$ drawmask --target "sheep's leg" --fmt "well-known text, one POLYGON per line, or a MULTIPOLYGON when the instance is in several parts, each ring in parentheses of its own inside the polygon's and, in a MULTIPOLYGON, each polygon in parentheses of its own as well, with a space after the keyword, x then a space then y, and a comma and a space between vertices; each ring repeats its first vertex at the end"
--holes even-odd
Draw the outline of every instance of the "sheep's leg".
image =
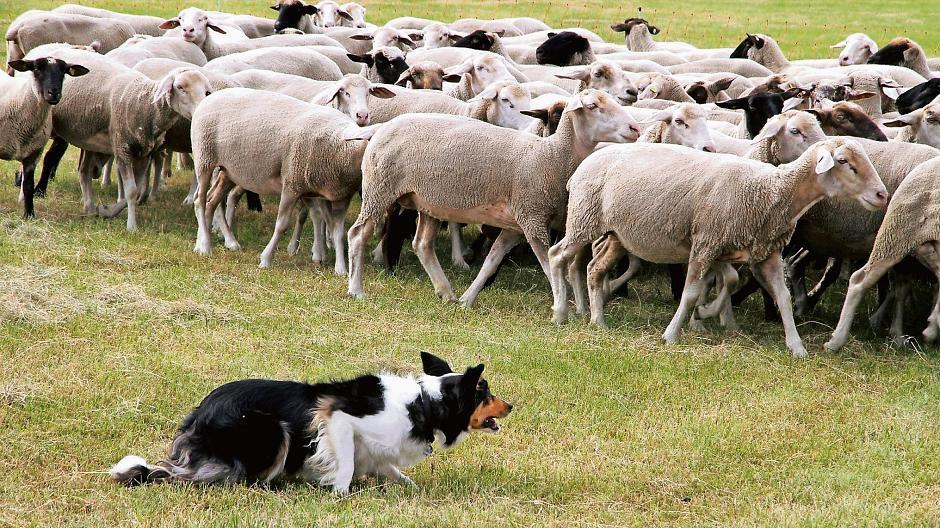
MULTIPOLYGON (((587 288, 588 292, 591 322, 599 327, 606 328, 603 311, 608 296, 614 289, 609 286, 609 271, 614 268, 627 252, 614 234, 605 236, 609 240, 595 254, 593 258, 587 265, 587 288)), ((633 267, 632 261, 629 266, 633 267)))
MULTIPOLYGON (((915 251, 915 256, 917 260, 933 273, 940 283, 940 242, 936 241, 932 241, 920 245, 915 251)), ((940 289, 938 289, 934 305, 928 320, 928 325, 922 333, 924 339, 927 343, 931 343, 935 341, 940 333, 940 289)))
MULTIPOLYGON (((210 190, 210 195, 206 208, 205 214, 207 218, 216 218, 217 207, 226 199, 228 193, 235 185, 227 176, 225 170, 219 170, 217 179, 210 190)), ((242 249, 223 216, 217 223, 217 224, 225 240, 224 244, 227 249, 235 251, 242 249)))
POLYGON ((446 301, 452 301, 456 300, 451 286, 438 260, 434 247, 434 241, 440 226, 440 221, 424 213, 419 213, 417 232, 413 242, 413 249, 433 284, 437 295, 446 301))
POLYGON ((236 186, 233 190, 229 192, 226 202, 225 219, 230 229, 235 230, 235 215, 238 203, 241 197, 245 192, 243 188, 236 186))
POLYGON ((892 287, 897 289, 896 296, 897 301, 894 305, 894 312, 889 332, 893 342, 898 346, 903 346, 905 343, 903 323, 905 305, 911 289, 910 281, 902 279, 892 287))
POLYGON ((704 264, 693 259, 689 263, 680 299, 679 306, 674 316, 667 327, 662 337, 665 342, 672 345, 678 341, 682 325, 689 317, 699 297, 700 292, 702 288, 702 281, 699 277, 702 275, 702 271, 706 269, 704 264))
POLYGON ((35 188, 34 195, 37 197, 44 197, 47 190, 48 182, 53 179, 57 168, 68 147, 68 143, 59 137, 53 136, 52 140, 52 144, 43 158, 43 164, 39 181, 35 188))
POLYGON ((670 288, 674 300, 679 301, 682 296, 682 290, 684 286, 685 275, 682 274, 683 269, 681 264, 669 264, 667 267, 670 277, 670 288))
POLYGON ((345 276, 347 272, 344 235, 345 235, 345 220, 350 201, 350 199, 326 203, 322 203, 328 214, 325 218, 329 221, 329 227, 331 231, 335 256, 334 272, 340 276, 345 276))
POLYGON ((807 314, 812 312, 821 299, 826 290, 839 279, 841 272, 843 261, 842 259, 829 259, 823 275, 821 279, 812 289, 807 295, 805 309, 807 314))
POLYGON ((808 353, 803 345, 794 321, 790 293, 785 281, 784 266, 780 253, 773 253, 768 259, 751 266, 756 278, 761 281, 773 296, 783 324, 787 345, 793 356, 797 358, 805 357, 808 353))
POLYGON ((553 321, 557 324, 563 324, 567 322, 569 313, 567 285, 565 273, 570 263, 581 249, 586 245, 566 235, 557 243, 549 249, 548 255, 550 270, 549 278, 553 296, 553 321))
POLYGON ((191 182, 191 186, 187 195, 184 199, 183 202, 184 205, 192 205, 194 202, 199 182, 197 176, 194 172, 191 182))
POLYGON ((138 175, 135 179, 139 194, 137 201, 137 205, 143 205, 148 201, 151 190, 151 186, 154 181, 151 174, 154 168, 153 164, 154 156, 147 157, 146 167, 142 175, 138 175))
POLYGON ((290 190, 286 184, 282 190, 273 234, 271 239, 261 254, 259 268, 267 268, 271 266, 273 255, 279 241, 289 226, 293 209, 300 195, 290 190))
POLYGON ((462 228, 465 226, 456 222, 450 222, 448 228, 451 238, 451 244, 452 262, 456 267, 467 270, 470 268, 464 257, 466 250, 466 246, 462 234, 462 228))
POLYGON ((627 253, 629 261, 627 270, 619 277, 608 282, 607 289, 607 294, 610 295, 618 290, 629 281, 633 279, 639 272, 642 266, 642 261, 637 257, 631 254, 627 253))
MULTIPOLYGON (((896 286, 892 280, 890 287, 887 289, 887 293, 875 311, 871 316, 869 320, 870 325, 873 330, 877 330, 883 327, 885 319, 895 300, 897 292, 895 288, 896 286)), ((879 284, 879 288, 881 288, 881 284, 879 284)))
POLYGON ((193 205, 197 223, 197 239, 193 251, 201 255, 210 255, 212 246, 211 235, 209 224, 210 221, 206 214, 206 208, 207 196, 215 167, 214 165, 207 165, 202 162, 196 171, 196 176, 198 183, 194 197, 193 205))
POLYGON ((808 250, 801 250, 786 260, 786 266, 789 273, 793 300, 794 309, 797 316, 801 316, 807 313, 807 307, 806 270, 810 261, 808 250))
MULTIPOLYGON (((526 234, 526 239, 540 264, 544 273, 551 283, 551 272, 549 266, 549 259, 548 255, 549 247, 538 237, 526 234)), ((546 235, 545 240, 549 239, 546 235)))
MULTIPOLYGON (((111 174, 113 166, 113 157, 103 166, 102 171, 100 185, 102 187, 106 187, 111 185, 111 174)), ((121 192, 119 187, 119 192, 121 192)))
POLYGON ((591 249, 586 246, 579 252, 574 257, 570 262, 567 271, 567 279, 572 288, 572 295, 574 299, 576 313, 581 314, 587 313, 588 309, 588 299, 586 279, 586 268, 591 249))
POLYGON ((22 160, 21 164, 22 168, 22 180, 20 190, 20 195, 24 208, 24 217, 29 218, 34 217, 34 179, 35 169, 40 156, 43 153, 41 149, 22 160))
POLYGON ((306 197, 301 199, 296 211, 292 235, 287 247, 287 253, 291 256, 296 255, 299 251, 303 227, 309 214, 310 203, 311 199, 306 197))
POLYGON ((459 301, 464 307, 469 308, 474 304, 476 298, 485 286, 488 280, 497 270, 500 264, 508 253, 521 242, 523 238, 520 233, 502 229, 496 240, 491 247, 477 275, 471 285, 460 298, 459 301))
MULTIPOLYGON (((311 249, 311 259, 315 262, 321 263, 326 261, 328 252, 327 243, 328 239, 327 234, 327 223, 331 217, 331 209, 328 202, 319 198, 315 198, 309 204, 309 211, 313 226, 314 237, 311 249)), ((343 269, 346 269, 344 264, 343 269)))
POLYGON ((83 150, 80 155, 79 166, 79 180, 82 193, 83 209, 85 214, 94 216, 97 212, 94 202, 94 189, 92 185, 92 181, 101 170, 102 162, 106 162, 108 158, 104 155, 83 150))
POLYGON ((364 297, 364 292, 362 286, 362 270, 364 262, 365 244, 374 232, 376 225, 376 218, 364 218, 360 217, 347 233, 348 248, 349 276, 347 295, 354 298, 360 299, 364 297))
POLYGON ((868 288, 873 285, 900 260, 885 260, 873 262, 869 261, 852 275, 849 282, 849 286, 838 323, 829 341, 824 345, 827 350, 836 351, 842 347, 848 339, 854 317, 858 306, 868 288))
POLYGON ((699 319, 708 319, 721 315, 725 310, 725 305, 730 303, 730 294, 737 288, 738 280, 738 274, 731 264, 723 263, 716 266, 720 281, 720 290, 716 298, 710 303, 702 306, 698 306, 697 310, 699 319))
POLYGON ((687 326, 692 331, 705 333, 706 329, 703 322, 697 315, 697 308, 706 304, 708 293, 714 285, 718 286, 714 269, 709 269, 700 282, 698 297, 694 305, 696 307, 691 310, 687 326))

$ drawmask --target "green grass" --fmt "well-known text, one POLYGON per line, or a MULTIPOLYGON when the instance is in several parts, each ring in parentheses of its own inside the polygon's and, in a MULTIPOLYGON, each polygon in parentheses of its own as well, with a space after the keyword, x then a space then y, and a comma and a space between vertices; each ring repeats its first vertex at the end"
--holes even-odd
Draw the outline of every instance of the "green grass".
MULTIPOLYGON (((226 252, 218 242, 210 259, 192 254, 195 226, 192 209, 181 205, 189 175, 175 174, 166 193, 140 210, 140 232, 126 234, 123 219, 108 221, 81 216, 73 150, 31 221, 20 221, 11 163, 0 163, 0 525, 289 526, 494 526, 653 525, 808 526, 940 524, 940 384, 936 351, 891 349, 859 321, 855 339, 838 355, 821 351, 839 309, 840 287, 800 329, 813 355, 806 361, 789 359, 779 327, 762 321, 760 303, 752 300, 738 311, 741 334, 687 334, 680 346, 664 347, 657 339, 674 310, 665 279, 651 270, 631 285, 631 299, 616 299, 607 310, 611 331, 596 330, 580 320, 559 329, 550 323, 548 283, 525 257, 509 266, 469 312, 440 302, 410 252, 400 273, 389 277, 369 267, 364 280, 369 297, 361 303, 345 299, 345 280, 281 249, 271 270, 257 270, 257 257, 273 226, 273 200, 267 200, 265 214, 240 212, 242 253, 226 252), (409 470, 418 491, 366 482, 343 500, 297 482, 274 488, 157 486, 123 490, 108 481, 103 471, 127 452, 160 458, 182 416, 217 384, 248 376, 313 380, 381 370, 416 372, 419 350, 432 351, 461 366, 484 362, 494 391, 517 405, 500 434, 476 437, 409 470)), ((906 33, 936 53, 939 33, 924 34, 934 8, 922 1, 885 2, 840 0, 814 14, 815 3, 786 1, 660 3, 643 10, 670 37, 703 45, 734 46, 745 31, 773 33, 792 57, 821 56, 848 32, 866 31, 879 40, 906 33)), ((507 2, 479 5, 471 2, 369 3, 371 19, 380 21, 402 13, 431 17, 535 15, 553 24, 601 29, 634 11, 634 4, 507 2)), ((89 2, 113 9, 169 15, 188 2, 134 2, 89 2)), ((51 1, 0 3, 0 26, 27 8, 48 8, 51 1)), ((223 9, 268 14, 263 2, 223 2, 223 9)), ((466 288, 473 274, 448 268, 456 288, 466 288)), ((113 187, 99 199, 113 200, 113 187)))

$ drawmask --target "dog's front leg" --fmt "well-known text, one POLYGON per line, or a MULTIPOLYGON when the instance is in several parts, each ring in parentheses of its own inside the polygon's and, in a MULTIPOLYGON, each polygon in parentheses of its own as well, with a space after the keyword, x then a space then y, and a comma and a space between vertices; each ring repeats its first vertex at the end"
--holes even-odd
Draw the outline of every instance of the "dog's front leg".
POLYGON ((336 460, 336 472, 333 484, 333 493, 339 497, 347 494, 354 475, 355 465, 355 454, 354 429, 349 416, 341 412, 334 412, 331 418, 329 426, 329 434, 336 460))
POLYGON ((395 466, 391 464, 385 464, 378 470, 378 474, 385 478, 391 482, 397 482, 417 489, 417 485, 409 477, 405 475, 395 466))

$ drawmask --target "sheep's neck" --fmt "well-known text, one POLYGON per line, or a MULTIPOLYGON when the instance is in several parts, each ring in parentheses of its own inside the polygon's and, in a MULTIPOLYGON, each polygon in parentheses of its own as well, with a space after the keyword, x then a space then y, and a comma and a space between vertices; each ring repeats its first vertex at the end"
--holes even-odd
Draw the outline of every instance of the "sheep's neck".
POLYGON ((632 51, 641 52, 652 51, 657 47, 649 32, 639 25, 633 27, 627 37, 627 47, 632 51))
POLYGON ((776 73, 780 73, 791 66, 791 64, 787 59, 777 44, 766 40, 764 47, 760 50, 762 59, 761 63, 770 70, 776 73))
POLYGON ((813 161, 816 157, 813 151, 809 151, 792 163, 780 166, 779 189, 781 199, 789 200, 787 218, 790 224, 794 226, 801 216, 811 207, 825 197, 825 193, 819 182, 819 177, 815 171, 815 165, 813 161))
POLYGON ((565 178, 567 179, 587 156, 591 154, 597 145, 596 141, 592 140, 587 132, 583 123, 575 122, 582 120, 571 117, 572 112, 565 112, 562 116, 555 134, 546 139, 552 146, 561 163, 565 163, 568 169, 565 178))
POLYGON ((667 88, 662 95, 661 93, 659 98, 672 101, 683 102, 695 102, 695 100, 676 83, 669 83, 667 88))
POLYGON ((501 40, 497 36, 497 38, 490 48, 490 52, 494 53, 503 57, 512 62, 514 62, 509 55, 506 50, 501 40))

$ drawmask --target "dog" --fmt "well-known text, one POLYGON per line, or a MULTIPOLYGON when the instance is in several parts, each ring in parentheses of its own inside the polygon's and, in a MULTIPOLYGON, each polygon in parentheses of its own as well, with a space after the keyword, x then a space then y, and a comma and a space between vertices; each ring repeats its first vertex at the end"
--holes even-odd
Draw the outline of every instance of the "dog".
POLYGON ((182 423, 172 443, 168 457, 152 465, 139 456, 126 456, 109 471, 111 478, 127 486, 173 481, 191 483, 269 483, 283 477, 298 476, 308 482, 331 488, 334 495, 346 495, 353 480, 372 475, 414 486, 413 482, 400 471, 430 457, 435 441, 444 449, 457 445, 472 431, 498 432, 497 420, 508 415, 513 405, 492 395, 483 376, 483 363, 456 374, 444 359, 422 351, 423 376, 416 378, 386 374, 361 376, 351 380, 311 384, 301 382, 252 379, 231 382, 214 389, 182 423))

